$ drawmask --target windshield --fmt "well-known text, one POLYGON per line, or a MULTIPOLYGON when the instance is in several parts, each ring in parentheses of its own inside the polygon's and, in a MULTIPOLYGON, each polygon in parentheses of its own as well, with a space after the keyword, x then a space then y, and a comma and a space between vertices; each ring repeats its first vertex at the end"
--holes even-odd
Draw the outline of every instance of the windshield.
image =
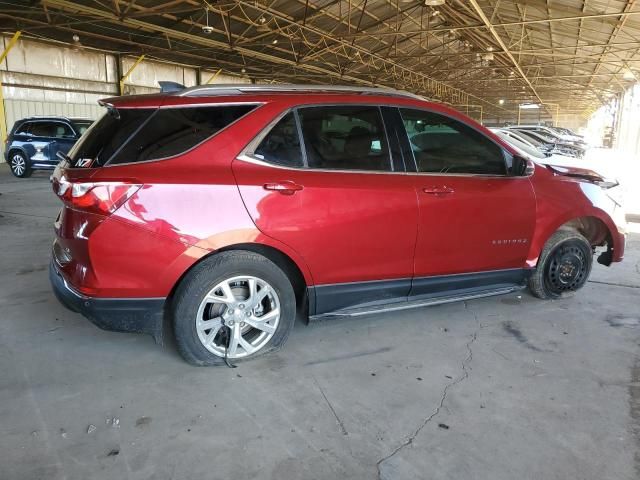
POLYGON ((518 150, 522 151, 534 157, 539 159, 546 158, 544 154, 535 148, 532 147, 514 137, 510 136, 499 130, 494 130, 494 133, 506 142, 513 146, 518 150))

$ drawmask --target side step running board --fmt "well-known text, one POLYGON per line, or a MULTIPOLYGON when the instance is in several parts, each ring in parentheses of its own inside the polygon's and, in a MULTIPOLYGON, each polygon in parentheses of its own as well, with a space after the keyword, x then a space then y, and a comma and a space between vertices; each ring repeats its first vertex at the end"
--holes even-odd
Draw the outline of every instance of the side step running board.
POLYGON ((510 286, 458 295, 408 301, 371 307, 348 309, 311 316, 309 320, 314 321, 334 317, 356 317, 370 314, 392 312, 405 310, 428 306, 445 304, 474 299, 506 294, 521 290, 525 287, 523 286, 510 286))

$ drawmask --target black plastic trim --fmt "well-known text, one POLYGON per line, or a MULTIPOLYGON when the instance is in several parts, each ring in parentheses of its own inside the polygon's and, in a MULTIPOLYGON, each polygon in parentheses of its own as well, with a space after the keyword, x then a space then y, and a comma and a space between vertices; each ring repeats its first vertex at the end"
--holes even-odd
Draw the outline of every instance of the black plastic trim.
POLYGON ((165 298, 95 298, 82 295, 71 288, 56 267, 52 259, 49 268, 49 278, 56 298, 69 310, 80 313, 95 325, 104 330, 134 333, 143 333, 151 335, 158 343, 162 343, 163 321, 165 298))
POLYGON ((522 286, 531 273, 532 269, 506 269, 502 270, 414 278, 321 285, 308 288, 309 294, 309 316, 321 315, 347 309, 376 306, 429 298, 444 298, 486 289, 518 286, 522 286))
POLYGON ((311 287, 315 296, 315 310, 309 315, 317 315, 335 311, 355 306, 383 304, 406 300, 411 287, 411 279, 375 281, 322 285, 311 287))
POLYGON ((420 278, 414 278, 409 296, 412 297, 421 297, 427 295, 437 295, 446 294, 450 292, 490 286, 493 287, 510 286, 523 284, 531 273, 531 269, 506 269, 504 270, 435 276, 420 278))
POLYGON ((406 136, 397 107, 381 106, 380 109, 383 119, 392 156, 392 164, 394 172, 400 172, 407 171, 405 155, 402 148, 400 139, 402 135, 406 136))

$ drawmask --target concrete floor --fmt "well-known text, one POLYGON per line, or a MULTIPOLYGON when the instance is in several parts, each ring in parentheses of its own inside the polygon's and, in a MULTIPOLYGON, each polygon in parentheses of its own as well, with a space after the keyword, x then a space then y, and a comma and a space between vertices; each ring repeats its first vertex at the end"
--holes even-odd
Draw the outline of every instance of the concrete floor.
POLYGON ((298 323, 283 351, 233 369, 192 367, 183 362, 172 345, 157 347, 150 337, 104 332, 59 305, 50 292, 46 271, 52 234, 52 221, 59 207, 43 172, 27 180, 12 179, 5 167, 0 172, 0 479, 367 479, 558 479, 639 479, 640 471, 640 235, 630 235, 626 262, 609 268, 597 266, 588 285, 572 298, 543 302, 523 293, 407 312, 328 322, 307 326, 298 323))

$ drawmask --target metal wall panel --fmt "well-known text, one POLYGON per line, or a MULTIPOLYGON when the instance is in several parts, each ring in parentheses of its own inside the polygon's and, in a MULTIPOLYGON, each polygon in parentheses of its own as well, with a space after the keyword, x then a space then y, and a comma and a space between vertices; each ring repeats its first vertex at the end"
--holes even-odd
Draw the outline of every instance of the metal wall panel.
MULTIPOLYGON (((61 44, 52 44, 31 40, 20 39, 0 67, 0 76, 5 103, 7 129, 10 131, 15 121, 28 116, 43 115, 82 117, 94 119, 101 115, 103 109, 96 103, 99 99, 119 94, 119 84, 117 76, 117 57, 113 54, 61 44)), ((178 82, 188 87, 196 84, 197 68, 145 59, 134 70, 125 83, 125 94, 136 94, 153 93, 159 90, 158 80, 168 80, 178 82)), ((220 74, 211 82, 215 84, 229 84, 252 83, 248 77, 220 74)), ((122 57, 122 70, 123 74, 132 66, 137 57, 122 57)), ((218 70, 208 69, 201 72, 202 81, 206 82, 218 70)), ((10 37, 0 34, 0 46, 6 45, 10 37)), ((0 144, 0 153, 5 145, 0 144)), ((0 156, 0 163, 5 159, 0 156)))

